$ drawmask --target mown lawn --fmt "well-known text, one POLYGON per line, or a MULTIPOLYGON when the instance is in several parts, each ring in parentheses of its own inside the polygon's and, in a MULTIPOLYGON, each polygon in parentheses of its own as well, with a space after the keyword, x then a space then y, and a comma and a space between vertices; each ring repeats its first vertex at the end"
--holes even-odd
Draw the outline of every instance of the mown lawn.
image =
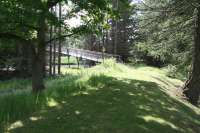
POLYGON ((37 96, 32 95, 29 89, 21 89, 10 95, 1 96, 0 101, 0 113, 1 127, 3 132, 18 133, 162 133, 200 133, 200 110, 193 106, 180 100, 178 87, 182 85, 182 82, 176 79, 167 78, 165 71, 156 68, 141 66, 143 67, 130 67, 123 65, 114 63, 113 61, 107 61, 106 63, 89 69, 73 70, 69 69, 65 70, 65 76, 55 79, 49 79, 45 82, 47 88, 44 93, 37 96))

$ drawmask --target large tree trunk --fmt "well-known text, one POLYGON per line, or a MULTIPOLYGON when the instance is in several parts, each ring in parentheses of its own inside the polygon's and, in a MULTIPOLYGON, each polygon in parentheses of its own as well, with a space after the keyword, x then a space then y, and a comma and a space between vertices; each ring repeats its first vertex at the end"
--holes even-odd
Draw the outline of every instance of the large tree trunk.
POLYGON ((198 103, 200 92, 200 7, 198 8, 197 8, 196 21, 195 28, 194 45, 193 57, 192 66, 192 71, 190 77, 186 83, 184 87, 184 93, 190 102, 194 105, 198 105, 198 103))
POLYGON ((39 25, 38 36, 37 45, 33 45, 34 49, 33 47, 32 53, 33 51, 32 64, 33 68, 32 69, 32 86, 33 92, 39 92, 45 88, 43 80, 43 78, 45 74, 44 65, 45 67, 45 50, 46 46, 45 37, 46 30, 45 15, 45 11, 44 11, 40 14, 40 18, 38 23, 39 25))
POLYGON ((32 86, 33 92, 38 92, 44 89, 45 88, 43 80, 44 73, 43 68, 43 62, 39 56, 34 55, 33 60, 32 58, 33 62, 32 60, 33 64, 32 73, 32 86))

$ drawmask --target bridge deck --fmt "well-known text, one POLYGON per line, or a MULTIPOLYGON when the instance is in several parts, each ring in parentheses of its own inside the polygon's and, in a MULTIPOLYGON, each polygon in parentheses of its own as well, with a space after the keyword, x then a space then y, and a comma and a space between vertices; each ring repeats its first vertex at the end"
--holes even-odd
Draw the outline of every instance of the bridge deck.
MULTIPOLYGON (((97 62, 102 62, 104 58, 105 59, 114 58, 118 60, 120 59, 120 56, 118 55, 116 55, 105 53, 93 51, 80 49, 68 48, 64 48, 66 49, 62 49, 61 54, 67 56, 72 56, 81 58, 94 61, 97 62)), ((58 53, 58 51, 55 52, 58 53)), ((49 51, 48 49, 47 51, 49 51)))

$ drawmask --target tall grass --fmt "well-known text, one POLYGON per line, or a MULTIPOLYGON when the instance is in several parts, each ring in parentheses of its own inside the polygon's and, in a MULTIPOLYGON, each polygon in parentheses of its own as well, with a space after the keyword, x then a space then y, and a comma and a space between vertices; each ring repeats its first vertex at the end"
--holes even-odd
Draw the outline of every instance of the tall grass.
POLYGON ((0 81, 0 90, 5 89, 21 89, 29 87, 31 82, 29 79, 25 79, 21 80, 17 79, 11 79, 13 80, 4 81, 0 81))
POLYGON ((29 91, 25 91, 21 92, 17 92, 9 95, 3 96, 0 97, 0 107, 1 105, 0 112, 0 118, 1 126, 0 124, 1 130, 0 131, 4 129, 9 123, 19 119, 22 118, 23 118, 31 113, 36 111, 40 109, 45 102, 44 101, 44 96, 40 96, 43 94, 34 95, 29 91))
MULTIPOLYGON (((117 64, 114 60, 110 59, 99 65, 89 69, 82 69, 74 71, 74 70, 70 71, 70 68, 67 72, 65 76, 45 80, 46 90, 41 93, 36 95, 31 92, 30 81, 28 80, 15 80, 0 82, 0 89, 13 88, 17 91, 6 94, 0 95, 0 131, 6 128, 6 125, 20 119, 30 116, 30 114, 40 110, 49 108, 49 104, 52 100, 58 101, 62 101, 62 99, 71 94, 75 92, 80 92, 84 91, 88 89, 92 89, 92 86, 96 86, 96 88, 101 87, 101 84, 99 84, 99 81, 105 82, 109 79, 104 79, 105 76, 100 76, 106 74, 110 75, 125 74, 126 78, 132 74, 130 73, 136 72, 134 73, 137 77, 137 72, 132 70, 134 68, 131 68, 122 64, 117 64)), ((140 76, 141 74, 139 71, 138 75, 140 76)))
POLYGON ((80 80, 79 82, 78 78, 79 80, 82 75, 84 75, 83 72, 78 72, 75 74, 73 69, 72 75, 71 73, 67 74, 66 76, 62 76, 55 78, 50 79, 46 79, 45 82, 46 90, 41 93, 37 94, 33 94, 31 90, 31 82, 28 80, 13 80, 2 82, 0 88, 3 92, 0 96, 0 132, 6 129, 9 124, 20 119, 22 119, 37 111, 39 111, 42 109, 48 108, 49 103, 51 99, 55 99, 57 100, 63 98, 71 93, 75 91, 84 89, 84 82, 80 80), (14 91, 10 91, 10 89, 14 89, 14 91))

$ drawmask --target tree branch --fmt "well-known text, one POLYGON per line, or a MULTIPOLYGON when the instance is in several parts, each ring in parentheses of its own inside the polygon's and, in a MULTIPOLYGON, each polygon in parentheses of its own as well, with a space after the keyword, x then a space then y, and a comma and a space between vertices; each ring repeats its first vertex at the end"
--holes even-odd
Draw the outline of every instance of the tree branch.
POLYGON ((78 33, 77 31, 77 33, 73 33, 59 36, 55 38, 51 39, 47 41, 46 40, 46 44, 50 43, 57 40, 67 38, 65 37, 70 37, 78 33))

